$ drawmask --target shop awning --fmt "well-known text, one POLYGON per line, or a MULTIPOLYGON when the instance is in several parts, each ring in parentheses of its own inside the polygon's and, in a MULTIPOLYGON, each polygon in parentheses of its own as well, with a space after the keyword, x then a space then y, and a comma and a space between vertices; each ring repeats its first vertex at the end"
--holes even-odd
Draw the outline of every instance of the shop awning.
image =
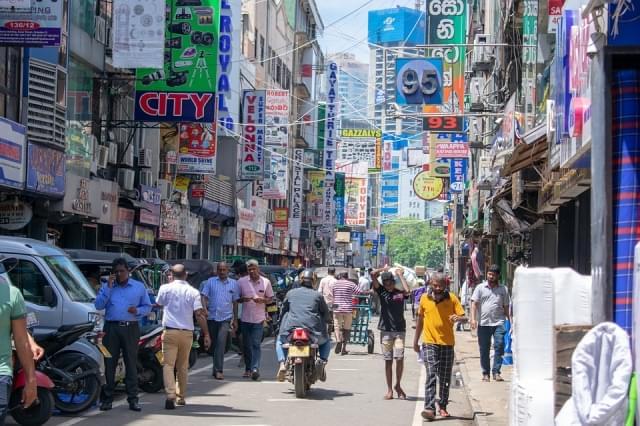
POLYGON ((514 233, 518 233, 526 231, 530 229, 530 224, 519 218, 515 214, 507 201, 503 199, 499 201, 495 204, 495 209, 500 216, 506 227, 508 231, 514 233))
POLYGON ((501 172, 501 176, 508 176, 521 170, 531 166, 538 162, 547 159, 548 144, 546 137, 546 129, 543 125, 535 128, 523 137, 524 142, 516 146, 510 159, 506 163, 501 172))

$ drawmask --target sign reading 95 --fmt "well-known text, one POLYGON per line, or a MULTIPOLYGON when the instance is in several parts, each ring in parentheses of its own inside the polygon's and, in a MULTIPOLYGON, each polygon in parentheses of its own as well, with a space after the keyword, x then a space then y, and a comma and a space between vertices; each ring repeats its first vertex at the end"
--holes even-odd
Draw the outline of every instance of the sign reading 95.
POLYGON ((443 58, 422 58, 418 59, 398 58, 396 61, 396 103, 399 105, 439 105, 443 103, 443 58))

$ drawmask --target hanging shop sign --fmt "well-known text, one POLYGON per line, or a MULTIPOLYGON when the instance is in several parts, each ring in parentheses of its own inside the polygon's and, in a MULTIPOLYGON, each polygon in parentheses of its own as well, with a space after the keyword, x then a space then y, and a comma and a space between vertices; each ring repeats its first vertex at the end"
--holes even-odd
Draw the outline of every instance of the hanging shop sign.
POLYGON ((312 170, 308 172, 307 177, 310 183, 310 187, 311 189, 307 195, 306 199, 308 208, 308 216, 312 224, 318 225, 318 224, 322 223, 323 215, 324 179, 325 173, 322 171, 312 170))
POLYGON ((166 0, 113 0, 113 27, 111 32, 113 39, 113 66, 117 68, 149 68, 162 69, 164 64, 165 30, 166 0))
POLYGON ((127 243, 131 242, 133 234, 133 224, 135 216, 135 211, 130 209, 122 208, 118 208, 117 213, 117 223, 113 225, 112 232, 112 241, 114 242, 127 243))
POLYGON ((382 170, 386 172, 392 170, 392 141, 383 141, 382 160, 382 170))
POLYGON ((291 206, 289 218, 289 234, 294 238, 299 238, 300 236, 302 218, 303 198, 303 183, 304 175, 303 171, 304 149, 294 149, 294 153, 292 169, 291 194, 291 206))
POLYGON ((360 178, 347 177, 345 184, 346 212, 346 226, 366 226, 367 216, 367 205, 368 179, 360 178))
POLYGON ((444 189, 444 181, 440 178, 433 177, 427 172, 420 172, 414 179, 413 188, 416 195, 422 200, 429 201, 437 199, 444 189))
POLYGON ((65 191, 65 176, 66 166, 64 152, 32 143, 28 143, 28 151, 26 185, 27 190, 51 196, 63 196, 65 191))
POLYGON ((100 215, 97 220, 97 223, 110 225, 114 225, 119 222, 118 212, 119 190, 119 186, 117 182, 100 179, 96 179, 96 186, 99 191, 100 211, 100 215))
POLYGON ((258 180, 264 178, 264 155, 265 133, 265 110, 266 92, 263 90, 245 90, 243 93, 243 122, 241 160, 242 160, 240 174, 242 180, 258 180))
POLYGON ((240 87, 239 56, 239 50, 234 47, 240 45, 240 30, 234 27, 234 17, 241 16, 241 2, 226 0, 220 0, 220 23, 219 30, 218 63, 217 106, 217 118, 221 134, 229 136, 236 134, 237 113, 232 106, 238 102, 239 95, 234 88, 240 87))
POLYGON ((181 207, 177 204, 166 200, 162 200, 160 208, 160 224, 158 232, 158 240, 175 241, 177 242, 182 240, 182 231, 180 225, 180 216, 182 213, 181 207))
POLYGON ((148 225, 157 226, 160 224, 160 215, 161 193, 159 188, 155 188, 144 185, 140 185, 140 200, 142 203, 142 207, 140 210, 139 219, 139 223, 148 225))
POLYGON ((346 178, 345 173, 335 173, 334 192, 335 220, 335 224, 338 226, 345 226, 345 182, 346 178))
POLYGON ((262 191, 262 198, 272 200, 284 200, 287 198, 288 178, 288 160, 286 148, 271 148, 269 152, 265 152, 264 158, 265 170, 265 176, 262 182, 263 186, 262 191))
POLYGON ((263 199, 259 197, 251 197, 251 208, 255 215, 253 220, 250 229, 252 229, 260 234, 264 234, 267 226, 267 214, 269 210, 269 204, 268 200, 263 199))
POLYGON ((266 90, 266 128, 265 145, 275 147, 285 148, 288 147, 289 121, 289 115, 290 111, 289 104, 290 99, 288 90, 266 90))
POLYGON ((26 150, 26 127, 5 118, 0 117, 0 186, 4 186, 19 189, 23 189, 25 182, 26 150))
POLYGON ((360 162, 367 162, 370 171, 379 171, 381 164, 381 149, 380 144, 382 136, 382 131, 375 129, 341 129, 341 138, 338 143, 337 160, 341 161, 360 162))
POLYGON ((464 117, 458 116, 449 116, 445 117, 441 116, 431 116, 423 119, 423 131, 428 132, 462 132, 464 129, 464 117))
POLYGON ((548 21, 547 33, 552 34, 557 33, 559 25, 562 15, 562 8, 564 4, 564 0, 548 0, 548 12, 549 16, 548 21))
POLYGON ((238 216, 237 227, 240 229, 253 229, 255 220, 256 214, 253 210, 241 207, 238 210, 238 216))
POLYGON ((334 208, 335 206, 334 199, 335 165, 337 138, 338 90, 338 65, 334 62, 329 62, 327 72, 327 95, 324 140, 324 148, 323 167, 325 170, 325 176, 323 202, 323 224, 325 227, 324 232, 327 236, 332 235, 332 228, 335 221, 334 208))
POLYGON ((570 76, 569 59, 571 43, 571 33, 572 29, 577 23, 579 18, 576 10, 565 9, 562 13, 562 19, 560 20, 558 30, 556 34, 556 43, 555 56, 553 61, 553 65, 552 83, 555 88, 555 143, 559 145, 566 141, 569 137, 569 119, 570 113, 571 93, 569 87, 570 76))
POLYGON ((136 90, 135 121, 164 122, 170 121, 215 123, 215 95, 217 78, 219 10, 220 0, 199 0, 195 2, 186 2, 182 0, 168 0, 167 5, 167 13, 171 19, 165 21, 164 64, 163 69, 149 68, 137 68, 136 73, 136 90))
POLYGON ((96 140, 95 136, 91 135, 83 122, 75 121, 69 121, 65 133, 65 146, 66 168, 68 171, 84 176, 89 176, 94 155, 94 148, 96 140))
POLYGON ((7 230, 18 230, 24 228, 31 220, 33 216, 33 211, 30 205, 22 201, 18 201, 11 199, 1 202, 0 203, 0 228, 7 230))
POLYGON ((216 174, 216 157, 217 147, 216 126, 211 124, 191 123, 181 123, 179 126, 180 131, 179 136, 178 172, 188 174, 216 174))
POLYGON ((134 243, 146 246, 153 247, 155 243, 155 230, 151 228, 135 225, 133 232, 133 241, 134 243))
POLYGON ((65 194, 62 203, 63 207, 62 210, 66 213, 75 214, 95 218, 102 217, 101 193, 98 181, 67 173, 65 183, 65 194))
MULTIPOLYGON (((4 8, 0 9, 0 45, 9 46, 32 47, 60 47, 61 35, 61 29, 63 22, 63 1, 55 0, 39 0, 29 5, 28 9, 20 8, 15 10, 4 8)), ((20 0, 20 4, 25 2, 20 0)))
POLYGON ((288 208, 274 208, 274 229, 278 230, 287 231, 288 229, 288 208))
POLYGON ((175 177, 173 185, 175 191, 181 192, 183 194, 187 194, 191 180, 191 178, 187 176, 180 175, 175 177))
POLYGON ((451 160, 450 181, 450 192, 454 192, 459 193, 464 192, 466 187, 467 170, 468 160, 466 159, 457 158, 451 160))
POLYGON ((441 58, 422 58, 418 59, 408 58, 396 58, 396 103, 399 105, 439 105, 443 103, 443 59, 441 58))
POLYGON ((469 152, 468 144, 464 142, 436 142, 435 156, 439 159, 456 158, 468 158, 469 152))

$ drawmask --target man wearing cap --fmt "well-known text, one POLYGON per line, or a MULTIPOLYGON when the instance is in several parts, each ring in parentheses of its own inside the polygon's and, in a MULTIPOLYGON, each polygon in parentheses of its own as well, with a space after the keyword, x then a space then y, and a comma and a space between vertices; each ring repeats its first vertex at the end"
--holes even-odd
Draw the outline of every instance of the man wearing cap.
POLYGON ((194 322, 193 317, 195 313, 199 325, 204 335, 205 348, 208 349, 211 343, 206 320, 206 314, 203 308, 199 292, 186 281, 187 274, 184 265, 176 264, 172 268, 173 281, 160 287, 156 303, 164 308, 163 323, 164 328, 162 348, 164 358, 163 369, 163 377, 167 398, 165 404, 166 409, 175 409, 176 405, 183 406, 187 404, 185 400, 188 374, 188 361, 193 341, 194 322), (176 374, 178 380, 176 385, 176 374))
POLYGON ((500 270, 497 265, 492 265, 489 269, 487 275, 487 281, 477 285, 471 298, 471 329, 477 329, 478 341, 480 353, 480 359, 483 377, 482 381, 490 381, 490 347, 492 337, 494 345, 494 361, 492 371, 494 381, 504 381, 501 375, 502 357, 504 353, 504 340, 505 330, 504 323, 505 319, 510 319, 509 313, 510 299, 507 288, 499 284, 500 270))

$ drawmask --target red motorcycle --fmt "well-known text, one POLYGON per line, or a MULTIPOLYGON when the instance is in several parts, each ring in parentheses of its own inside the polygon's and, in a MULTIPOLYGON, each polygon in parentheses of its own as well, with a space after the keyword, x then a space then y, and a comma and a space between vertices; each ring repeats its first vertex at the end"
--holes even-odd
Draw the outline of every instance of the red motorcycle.
POLYGON ((19 424, 25 426, 39 426, 45 424, 51 417, 55 406, 52 391, 55 385, 49 377, 40 371, 35 371, 37 387, 37 400, 33 405, 26 409, 22 405, 22 392, 26 382, 26 376, 23 369, 19 368, 14 370, 13 384, 9 404, 9 412, 15 421, 19 424))

